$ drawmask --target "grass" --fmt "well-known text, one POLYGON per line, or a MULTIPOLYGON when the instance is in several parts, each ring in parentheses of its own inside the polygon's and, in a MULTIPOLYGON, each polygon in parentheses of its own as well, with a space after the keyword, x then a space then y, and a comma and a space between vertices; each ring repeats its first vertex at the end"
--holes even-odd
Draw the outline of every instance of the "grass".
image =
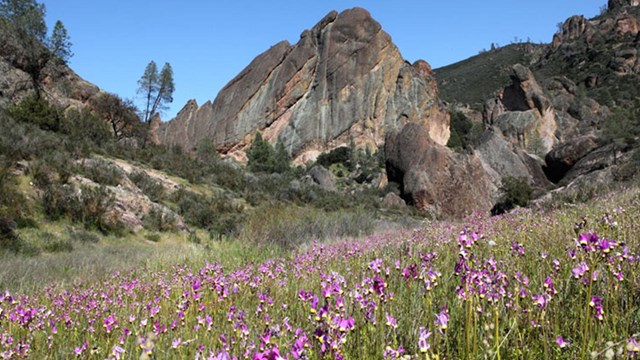
POLYGON ((279 356, 292 359, 359 358, 432 358, 481 359, 541 358, 574 359, 602 356, 610 350, 632 357, 640 326, 640 305, 636 295, 640 290, 640 235, 640 192, 630 189, 618 195, 602 196, 589 203, 553 210, 521 210, 491 218, 476 214, 459 223, 432 221, 413 231, 398 231, 349 239, 305 243, 289 250, 265 243, 207 240, 204 230, 195 235, 204 240, 198 245, 165 234, 158 242, 115 238, 96 244, 78 244, 71 252, 46 254, 32 260, 4 253, 1 264, 3 283, 10 272, 22 286, 0 298, 0 337, 13 339, 13 346, 0 341, 0 350, 38 358, 158 358, 228 357, 267 359, 279 356), (71 281, 73 272, 82 277, 71 281), (57 277, 54 284, 43 285, 57 277))

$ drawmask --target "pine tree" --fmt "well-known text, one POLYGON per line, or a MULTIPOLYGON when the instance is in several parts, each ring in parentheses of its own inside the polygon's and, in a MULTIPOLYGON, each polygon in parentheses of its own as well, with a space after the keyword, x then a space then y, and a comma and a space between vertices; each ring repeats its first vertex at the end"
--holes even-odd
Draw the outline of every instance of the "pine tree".
POLYGON ((284 144, 278 141, 275 148, 274 161, 274 165, 273 172, 281 173, 285 173, 289 171, 291 167, 291 158, 289 154, 286 150, 284 144))
POLYGON ((68 33, 62 22, 58 20, 55 25, 51 36, 48 43, 49 49, 54 57, 59 60, 66 64, 73 55, 71 48, 72 44, 69 37, 68 33))
POLYGON ((255 137, 247 151, 248 165, 249 170, 255 172, 271 172, 274 167, 275 157, 274 149, 269 142, 263 139, 261 133, 257 132, 255 137))

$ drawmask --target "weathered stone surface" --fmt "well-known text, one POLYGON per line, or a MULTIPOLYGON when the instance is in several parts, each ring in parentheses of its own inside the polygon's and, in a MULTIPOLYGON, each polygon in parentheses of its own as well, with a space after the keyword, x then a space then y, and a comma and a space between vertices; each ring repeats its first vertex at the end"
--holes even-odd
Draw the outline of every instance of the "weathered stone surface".
POLYGON ((640 6, 640 0, 609 0, 608 3, 608 9, 611 10, 618 10, 616 9, 622 8, 626 6, 640 6))
POLYGON ((335 179, 332 173, 327 169, 320 165, 313 166, 313 168, 309 170, 309 175, 315 184, 326 190, 331 191, 335 191, 336 189, 335 179))
POLYGON ((554 182, 558 181, 581 159, 598 147, 598 140, 596 136, 592 134, 589 134, 578 137, 555 148, 545 156, 545 161, 547 165, 545 171, 549 179, 554 182))
POLYGON ((385 208, 390 208, 390 209, 407 207, 405 202, 401 197, 394 193, 390 192, 391 193, 387 193, 383 199, 382 204, 385 208))
POLYGON ((81 78, 67 66, 46 55, 48 51, 39 43, 26 50, 13 29, 0 21, 0 74, 0 110, 12 104, 18 102, 24 98, 35 93, 36 88, 33 79, 26 71, 36 58, 41 70, 37 75, 38 85, 42 90, 41 94, 51 102, 66 109, 71 106, 82 107, 88 100, 99 92, 99 88, 81 78))
MULTIPOLYGON (((120 160, 109 161, 89 159, 79 161, 86 166, 108 166, 122 175, 118 186, 106 186, 107 191, 114 196, 114 202, 105 215, 106 221, 115 225, 120 224, 130 231, 136 232, 143 229, 145 219, 153 211, 172 221, 177 230, 184 232, 189 230, 183 219, 177 214, 163 204, 155 203, 138 188, 127 176, 131 172, 141 171, 160 183, 168 194, 178 190, 178 184, 168 178, 164 175, 154 170, 140 168, 120 160)), ((71 182, 75 186, 82 185, 92 187, 97 187, 101 185, 80 175, 75 175, 71 182)))
POLYGON ((449 136, 449 115, 438 98, 436 84, 429 65, 421 60, 412 65, 405 62, 389 36, 365 9, 355 8, 341 13, 332 12, 311 29, 303 32, 297 44, 279 43, 259 56, 220 92, 213 103, 206 103, 199 107, 193 102, 189 102, 176 118, 162 126, 157 132, 161 142, 191 148, 204 138, 211 139, 219 150, 241 159, 251 136, 256 131, 262 131, 264 138, 272 142, 280 141, 293 156, 299 159, 311 160, 322 151, 347 144, 352 138, 357 146, 378 146, 382 144, 387 130, 400 127, 409 121, 423 124, 428 130, 430 137, 439 144, 446 144, 449 136))
POLYGON ((561 32, 554 34, 552 45, 555 48, 559 47, 562 44, 577 39, 587 30, 588 22, 583 16, 572 16, 563 23, 561 32))
POLYGON ((489 211, 492 206, 492 199, 496 189, 483 167, 481 162, 476 156, 456 153, 444 146, 438 144, 430 139, 428 130, 420 124, 410 123, 403 127, 399 133, 388 133, 385 150, 389 180, 402 184, 403 197, 411 204, 420 209, 449 216, 462 216, 472 211, 489 211))
POLYGON ((485 123, 489 125, 495 125, 511 143, 525 147, 527 143, 535 139, 540 141, 545 151, 549 151, 558 141, 556 134, 558 128, 555 118, 555 113, 551 101, 546 97, 542 88, 531 71, 521 64, 517 64, 512 67, 511 85, 504 88, 502 92, 495 98, 486 102, 483 114, 485 123))
MULTIPOLYGON (((502 179, 506 177, 511 177, 520 179, 524 179, 531 185, 537 188, 544 189, 552 185, 546 178, 542 169, 543 160, 537 160, 532 156, 512 145, 496 130, 490 129, 484 133, 479 142, 480 143, 474 150, 474 154, 480 161, 496 189, 502 187, 502 179)), ((500 194, 495 192, 491 201, 496 202, 499 200, 500 194)))

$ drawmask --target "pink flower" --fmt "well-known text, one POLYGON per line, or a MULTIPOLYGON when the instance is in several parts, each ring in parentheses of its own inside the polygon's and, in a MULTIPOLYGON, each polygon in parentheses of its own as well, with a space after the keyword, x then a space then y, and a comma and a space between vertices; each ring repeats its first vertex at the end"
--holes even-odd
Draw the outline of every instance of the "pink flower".
POLYGON ((570 344, 564 340, 562 336, 558 336, 556 339, 556 341, 557 345, 561 348, 564 348, 568 346, 570 344))

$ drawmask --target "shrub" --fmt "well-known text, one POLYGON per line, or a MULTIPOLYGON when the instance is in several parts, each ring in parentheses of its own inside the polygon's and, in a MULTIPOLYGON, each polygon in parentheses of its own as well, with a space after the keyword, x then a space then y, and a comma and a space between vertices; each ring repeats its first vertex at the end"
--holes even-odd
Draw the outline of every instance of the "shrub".
POLYGON ((73 249, 73 245, 70 239, 66 238, 61 238, 50 232, 46 232, 41 235, 42 240, 44 241, 43 250, 50 253, 67 252, 71 252, 73 249))
POLYGON ((156 243, 160 241, 161 239, 161 238, 160 234, 154 233, 150 234, 148 234, 144 237, 148 240, 156 243))
POLYGON ((149 212, 144 218, 144 226, 146 229, 163 232, 170 232, 177 231, 177 221, 175 217, 172 213, 165 211, 159 208, 153 207, 149 212))
POLYGON ((61 122, 63 117, 60 110, 48 103, 44 98, 35 95, 26 98, 19 103, 9 108, 9 115, 17 121, 34 124, 44 130, 52 131, 56 132, 60 130, 61 122))
POLYGON ((102 185, 112 186, 116 186, 120 184, 124 177, 123 171, 118 168, 118 167, 107 161, 99 159, 91 159, 77 167, 79 172, 95 182, 102 185))
POLYGON ((81 148, 80 144, 84 144, 88 148, 101 147, 107 142, 113 138, 109 125, 95 113, 85 109, 81 110, 74 109, 70 109, 66 114, 63 120, 61 128, 62 132, 68 135, 70 142, 74 148, 81 148))
POLYGON ((87 231, 83 229, 76 229, 72 227, 68 227, 67 230, 69 237, 74 241, 82 243, 98 243, 100 239, 99 236, 94 233, 87 231))
POLYGON ((500 214, 510 210, 517 206, 524 207, 528 206, 533 191, 525 178, 516 178, 508 176, 502 179, 502 189, 504 192, 502 199, 496 204, 492 210, 492 214, 500 214))
POLYGON ((349 163, 351 158, 351 149, 345 146, 341 146, 332 150, 327 153, 323 153, 318 156, 316 162, 326 168, 328 168, 334 164, 341 164, 348 169, 350 165, 349 163))
POLYGON ((134 171, 128 175, 129 179, 153 202, 159 202, 163 200, 165 196, 165 190, 161 182, 155 179, 143 171, 134 171))

